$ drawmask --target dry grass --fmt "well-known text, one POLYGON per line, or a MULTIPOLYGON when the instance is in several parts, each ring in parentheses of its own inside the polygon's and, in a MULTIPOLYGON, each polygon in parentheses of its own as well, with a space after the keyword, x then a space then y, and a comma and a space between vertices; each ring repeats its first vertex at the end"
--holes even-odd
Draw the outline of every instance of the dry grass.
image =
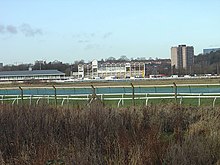
POLYGON ((218 164, 220 161, 220 108, 198 107, 183 107, 175 105, 155 105, 139 108, 113 108, 105 107, 99 102, 93 102, 90 107, 83 105, 73 109, 63 108, 55 108, 44 104, 36 106, 17 106, 1 105, 0 110, 0 164, 6 165, 23 165, 64 164, 135 164, 139 165, 148 164, 218 164))

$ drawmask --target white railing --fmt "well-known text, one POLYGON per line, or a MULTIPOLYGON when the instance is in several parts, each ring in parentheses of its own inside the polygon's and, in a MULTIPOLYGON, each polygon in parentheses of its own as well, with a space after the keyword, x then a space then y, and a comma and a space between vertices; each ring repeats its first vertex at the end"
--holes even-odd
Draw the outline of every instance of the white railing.
POLYGON ((178 104, 182 104, 184 99, 194 99, 198 100, 198 106, 202 105, 201 104, 201 99, 212 99, 211 102, 214 108, 216 104, 216 100, 220 98, 220 94, 212 93, 205 94, 201 93, 200 94, 196 93, 179 93, 176 97, 174 93, 144 93, 146 94, 140 93, 135 93, 135 97, 133 98, 131 93, 114 93, 112 94, 98 94, 94 95, 97 97, 94 97, 90 94, 67 95, 56 95, 58 96, 52 95, 22 95, 24 96, 18 95, 0 95, 0 103, 3 104, 5 103, 18 104, 22 101, 25 100, 29 101, 29 104, 38 104, 42 100, 46 100, 48 104, 50 104, 52 100, 59 100, 61 106, 64 106, 65 102, 67 105, 71 101, 85 101, 89 103, 93 101, 95 99, 99 99, 103 101, 116 101, 118 107, 123 106, 125 105, 125 101, 132 101, 141 100, 145 101, 145 105, 148 105, 149 101, 150 100, 171 99, 176 100, 178 104))

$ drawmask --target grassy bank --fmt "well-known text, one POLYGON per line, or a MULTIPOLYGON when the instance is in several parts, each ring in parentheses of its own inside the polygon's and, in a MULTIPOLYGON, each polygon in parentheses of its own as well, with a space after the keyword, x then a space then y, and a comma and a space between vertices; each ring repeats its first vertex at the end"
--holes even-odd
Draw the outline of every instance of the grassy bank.
POLYGON ((220 163, 220 109, 207 107, 188 107, 178 106, 174 104, 154 105, 137 108, 132 107, 128 108, 113 108, 105 107, 99 102, 94 102, 89 106, 81 106, 74 108, 55 108, 43 104, 36 106, 18 106, 0 105, 0 164, 4 165, 9 164, 14 164, 16 165, 25 164, 29 165, 56 164, 141 164, 216 164, 220 163))

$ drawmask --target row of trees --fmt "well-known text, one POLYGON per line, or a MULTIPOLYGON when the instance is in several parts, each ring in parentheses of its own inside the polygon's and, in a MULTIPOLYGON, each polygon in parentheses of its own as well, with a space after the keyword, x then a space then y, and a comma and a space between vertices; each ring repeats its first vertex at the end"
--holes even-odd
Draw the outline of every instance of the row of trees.
POLYGON ((182 75, 189 74, 193 75, 195 74, 199 75, 210 74, 214 75, 215 74, 219 75, 220 71, 219 69, 220 65, 220 51, 215 51, 217 52, 212 52, 208 54, 200 54, 194 57, 194 65, 186 69, 175 69, 173 66, 171 69, 171 74, 175 74, 182 75))
POLYGON ((201 54, 196 57, 195 62, 195 68, 197 73, 204 74, 210 73, 215 74, 219 74, 220 58, 220 51, 215 51, 217 52, 212 52, 208 54, 205 55, 201 54))
MULTIPOLYGON (((155 64, 155 63, 147 65, 146 71, 150 74, 163 74, 168 75, 177 74, 181 75, 190 74, 219 74, 220 72, 219 68, 220 66, 220 51, 215 51, 217 52, 212 52, 208 54, 200 54, 194 57, 194 65, 187 69, 179 69, 171 68, 170 64, 166 62, 159 64, 155 64)), ((35 64, 29 64, 11 65, 7 65, 1 68, 0 69, 2 71, 28 70, 30 66, 34 70, 39 70, 56 69, 69 75, 73 72, 77 72, 78 70, 78 64, 85 64, 85 60, 78 60, 80 61, 75 61, 71 64, 58 61, 49 62, 43 61, 36 61, 35 64)), ((125 56, 121 56, 121 57, 117 59, 113 57, 109 57, 105 59, 101 59, 101 62, 131 62, 146 61, 146 58, 142 57, 139 57, 135 59, 133 58, 130 59, 125 56)), ((163 60, 156 58, 155 59, 149 58, 148 61, 163 61, 163 60)))
MULTIPOLYGON (((11 65, 5 65, 4 67, 0 68, 0 71, 12 71, 23 70, 27 70, 31 67, 34 70, 41 70, 56 69, 60 71, 65 73, 67 76, 71 75, 71 72, 77 72, 78 70, 78 66, 79 64, 83 64, 87 63, 83 60, 78 60, 74 61, 75 62, 71 64, 67 63, 64 63, 56 60, 52 62, 40 61, 35 61, 35 63, 33 64, 29 64, 11 65)), ((115 62, 131 62, 142 61, 146 61, 146 58, 142 57, 139 57, 135 59, 133 58, 130 59, 125 56, 121 56, 121 57, 117 59, 113 57, 109 57, 104 60, 105 59, 101 59, 100 62, 110 62, 108 63, 115 62)), ((151 64, 148 69, 150 73, 159 73, 163 72, 164 69, 160 68, 162 67, 158 65, 156 66, 151 64)), ((154 59, 152 58, 147 59, 150 61, 154 61, 154 59)), ((157 57, 155 60, 159 60, 157 57)), ((89 61, 88 63, 90 63, 89 61)))

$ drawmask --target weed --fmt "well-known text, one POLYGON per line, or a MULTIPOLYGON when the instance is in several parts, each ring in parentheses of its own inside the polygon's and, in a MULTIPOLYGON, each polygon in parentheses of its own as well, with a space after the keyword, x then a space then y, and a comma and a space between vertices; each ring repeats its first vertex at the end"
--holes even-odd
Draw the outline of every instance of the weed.
POLYGON ((74 108, 64 107, 53 107, 44 102, 31 106, 11 106, 6 104, 0 105, 0 164, 6 165, 11 164, 17 165, 24 164, 42 165, 43 164, 141 164, 216 164, 220 162, 220 109, 209 107, 198 107, 182 106, 174 104, 155 105, 121 108, 107 107, 98 99, 91 102, 90 106, 81 104, 74 108))

